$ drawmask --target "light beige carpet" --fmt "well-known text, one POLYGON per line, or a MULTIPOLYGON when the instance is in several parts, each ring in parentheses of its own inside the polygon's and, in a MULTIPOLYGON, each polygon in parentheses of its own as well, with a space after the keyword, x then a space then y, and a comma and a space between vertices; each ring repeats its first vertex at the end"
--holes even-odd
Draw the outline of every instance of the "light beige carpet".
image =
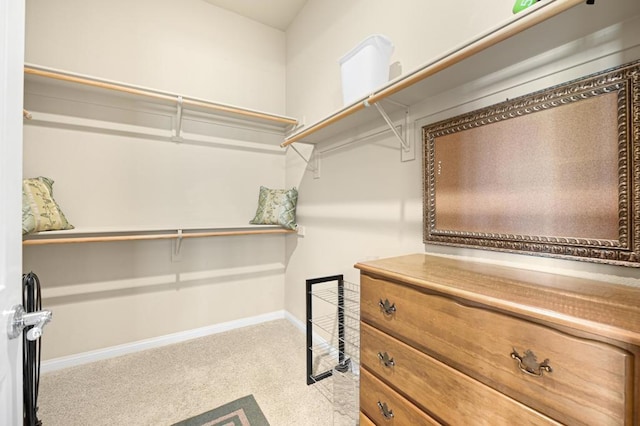
POLYGON ((307 386, 305 376, 305 338, 303 333, 287 320, 278 320, 182 343, 45 374, 41 377, 39 403, 39 417, 45 426, 154 425, 169 425, 252 393, 271 426, 332 426, 333 405, 313 386, 307 386))

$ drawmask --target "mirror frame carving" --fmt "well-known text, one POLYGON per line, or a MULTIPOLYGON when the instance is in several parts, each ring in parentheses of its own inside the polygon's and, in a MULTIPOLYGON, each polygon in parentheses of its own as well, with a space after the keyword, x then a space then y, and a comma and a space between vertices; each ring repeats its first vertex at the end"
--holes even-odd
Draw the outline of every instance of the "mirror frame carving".
MULTIPOLYGON (((482 249, 636 267, 640 267, 640 61, 628 64, 555 86, 423 127, 423 243, 482 249), (436 142, 446 136, 515 118, 550 110, 604 94, 617 93, 617 125, 617 141, 612 141, 618 148, 617 181, 618 214, 615 223, 608 224, 617 228, 617 238, 606 239, 587 235, 578 236, 521 234, 459 229, 438 229, 437 195, 436 142)), ((602 143, 595 140, 586 140, 585 143, 602 143)))

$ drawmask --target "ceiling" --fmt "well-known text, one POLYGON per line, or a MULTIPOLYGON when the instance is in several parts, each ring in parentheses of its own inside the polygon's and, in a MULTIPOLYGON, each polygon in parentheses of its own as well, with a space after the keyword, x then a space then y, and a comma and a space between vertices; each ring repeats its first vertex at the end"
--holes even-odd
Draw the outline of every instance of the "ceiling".
POLYGON ((230 11, 237 13, 250 19, 254 20, 283 31, 287 28, 308 0, 207 0, 203 0, 211 4, 230 11))

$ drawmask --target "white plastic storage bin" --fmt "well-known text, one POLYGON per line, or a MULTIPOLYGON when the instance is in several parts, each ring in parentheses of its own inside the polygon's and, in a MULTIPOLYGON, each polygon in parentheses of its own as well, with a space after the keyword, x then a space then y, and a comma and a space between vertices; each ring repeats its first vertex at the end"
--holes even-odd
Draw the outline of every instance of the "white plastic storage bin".
POLYGON ((389 80, 389 69, 390 61, 394 48, 393 44, 386 36, 377 34, 368 37, 357 46, 340 59, 343 95, 344 104, 347 105, 371 93, 389 80))

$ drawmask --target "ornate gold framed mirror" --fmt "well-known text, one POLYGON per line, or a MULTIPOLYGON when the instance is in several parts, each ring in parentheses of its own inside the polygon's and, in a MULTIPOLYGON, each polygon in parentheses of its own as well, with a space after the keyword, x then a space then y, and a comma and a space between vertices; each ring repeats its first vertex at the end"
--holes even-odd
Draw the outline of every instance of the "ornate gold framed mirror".
POLYGON ((640 62, 636 62, 423 127, 424 242, 566 258, 640 267, 640 62))

